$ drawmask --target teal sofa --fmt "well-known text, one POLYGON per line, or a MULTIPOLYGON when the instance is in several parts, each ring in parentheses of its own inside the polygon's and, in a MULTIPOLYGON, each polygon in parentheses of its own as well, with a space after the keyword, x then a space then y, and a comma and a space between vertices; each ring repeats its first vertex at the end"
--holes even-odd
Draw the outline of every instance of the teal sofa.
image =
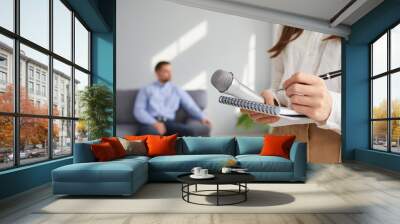
POLYGON ((290 159, 273 156, 258 156, 263 144, 263 137, 183 137, 177 139, 177 155, 152 157, 140 156, 128 156, 121 159, 105 162, 96 162, 90 148, 91 144, 98 143, 95 141, 75 144, 74 163, 52 170, 52 185, 54 194, 81 195, 132 195, 142 186, 149 181, 154 182, 176 181, 178 175, 189 172, 194 167, 199 166, 208 169, 212 172, 217 172, 230 160, 236 160, 242 168, 247 168, 250 173, 254 175, 257 182, 304 182, 306 178, 306 143, 296 142, 291 146, 290 159))

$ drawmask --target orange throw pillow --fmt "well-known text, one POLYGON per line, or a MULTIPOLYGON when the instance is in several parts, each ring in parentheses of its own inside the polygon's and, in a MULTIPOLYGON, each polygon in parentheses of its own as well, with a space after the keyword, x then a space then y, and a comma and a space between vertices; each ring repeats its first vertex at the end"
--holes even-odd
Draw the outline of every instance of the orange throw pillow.
POLYGON ((116 159, 117 157, 115 154, 115 152, 111 144, 107 142, 103 142, 98 144, 93 144, 91 145, 91 149, 97 161, 103 162, 104 161, 108 161, 116 159))
POLYGON ((292 135, 286 136, 270 135, 266 135, 265 134, 263 147, 260 153, 260 155, 265 156, 278 156, 283 157, 289 159, 290 157, 290 149, 296 137, 296 136, 292 135))
POLYGON ((166 155, 175 155, 176 153, 176 142, 177 136, 175 133, 174 135, 166 136, 160 136, 152 135, 148 136, 146 142, 147 142, 148 152, 148 156, 152 157, 166 155))
POLYGON ((146 141, 147 137, 151 135, 132 136, 130 136, 126 135, 124 138, 130 141, 134 141, 138 140, 142 141, 146 141))
POLYGON ((120 142, 118 138, 114 137, 103 137, 101 140, 101 142, 108 142, 112 147, 114 151, 117 158, 125 157, 126 155, 126 151, 123 146, 120 142))

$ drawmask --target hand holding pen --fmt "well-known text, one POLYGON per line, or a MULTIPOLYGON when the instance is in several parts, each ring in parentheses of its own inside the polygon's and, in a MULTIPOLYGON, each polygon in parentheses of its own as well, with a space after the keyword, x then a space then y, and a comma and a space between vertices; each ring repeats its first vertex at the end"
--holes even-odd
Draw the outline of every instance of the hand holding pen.
MULTIPOLYGON (((337 71, 330 72, 317 76, 324 80, 327 80, 332 79, 338 77, 340 77, 342 72, 341 70, 337 70, 337 71)), ((275 91, 276 92, 284 91, 285 89, 286 88, 281 88, 275 91)))
MULTIPOLYGON (((332 72, 317 76, 300 72, 293 75, 283 83, 283 88, 276 91, 276 92, 285 90, 286 94, 291 104, 291 109, 295 110, 296 112, 304 114, 315 121, 322 124, 328 119, 332 109, 332 98, 325 84, 324 80, 335 78, 341 75, 341 70, 332 72)), ((255 112, 250 112, 246 111, 255 122, 262 123, 273 123, 279 120, 279 118, 273 116, 265 115, 255 112)), ((266 90, 262 92, 266 104, 273 104, 275 94, 268 90, 266 90)))
POLYGON ((283 83, 283 89, 285 89, 286 95, 289 99, 290 103, 290 107, 297 112, 304 114, 313 120, 319 123, 324 123, 328 118, 331 112, 332 108, 332 98, 328 89, 327 88, 324 80, 331 79, 331 78, 340 76, 341 72, 336 71, 331 73, 328 73, 318 76, 302 73, 297 73, 292 76, 283 83))

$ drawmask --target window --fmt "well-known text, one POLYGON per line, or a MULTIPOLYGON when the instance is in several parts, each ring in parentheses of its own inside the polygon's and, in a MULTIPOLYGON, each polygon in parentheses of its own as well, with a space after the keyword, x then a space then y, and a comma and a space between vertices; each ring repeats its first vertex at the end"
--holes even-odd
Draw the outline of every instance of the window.
POLYGON ((36 80, 39 81, 40 81, 40 70, 36 69, 36 80))
POLYGON ((29 66, 29 72, 28 70, 29 78, 29 79, 33 80, 34 78, 34 74, 33 67, 31 66, 29 66))
POLYGON ((79 117, 81 112, 80 103, 80 97, 81 93, 89 84, 89 75, 85 73, 78 70, 76 70, 75 73, 75 95, 75 117, 79 117))
POLYGON ((49 0, 34 0, 36 1, 28 0, 20 0, 20 34, 27 39, 43 47, 48 49, 49 47, 49 0))
POLYGON ((29 81, 28 84, 28 92, 29 94, 33 94, 34 92, 34 85, 32 81, 29 81))
MULTIPOLYGON (((40 94, 40 84, 36 84, 36 95, 39 96, 40 94)), ((33 97, 32 95, 31 97, 33 97)))
POLYGON ((2 85, 6 85, 7 83, 7 75, 4 71, 0 71, 0 84, 2 85))
POLYGON ((89 69, 89 33, 79 20, 75 17, 75 41, 76 39, 75 46, 75 63, 86 69, 89 69))
POLYGON ((79 105, 79 92, 90 84, 90 32, 67 3, 61 0, 0 0, 0 56, 0 170, 13 168, 25 165, 72 155, 74 142, 78 139, 86 139, 86 126, 79 122, 79 108, 73 105, 79 105), (20 22, 14 25, 14 21, 20 22), (15 61, 16 57, 20 61, 15 61))
POLYGON ((7 56, 1 53, 0 54, 0 91, 5 93, 8 82, 7 75, 7 67, 8 69, 7 62, 7 56))
MULTIPOLYGON (((69 83, 72 84, 72 70, 71 66, 65 64, 59 61, 54 59, 53 62, 54 66, 53 73, 53 89, 54 93, 53 98, 53 114, 57 115, 58 114, 59 114, 64 117, 65 116, 72 117, 72 110, 71 106, 72 102, 67 102, 67 105, 65 102, 64 96, 71 96, 72 94, 71 90, 64 87, 65 83, 69 83), (61 113, 61 109, 60 109, 63 105, 67 108, 64 113, 61 113), (60 98, 61 102, 57 100, 60 98)), ((68 99, 72 101, 72 98, 68 99)))
POLYGON ((14 131, 13 117, 11 116, 6 116, 0 115, 0 136, 2 136, 2 138, 0 138, 0 169, 4 169, 9 168, 14 166, 14 152, 13 148, 14 148, 13 142, 14 135, 14 131))
POLYGON ((72 17, 72 12, 59 0, 53 0, 53 13, 54 17, 53 19, 54 27, 53 34, 54 40, 53 38, 54 44, 54 52, 67 59, 71 60, 71 56, 72 50, 71 52, 72 44, 71 40, 72 38, 72 25, 71 21, 72 17))
POLYGON ((2 9, 0 15, 0 26, 11 31, 13 31, 14 30, 13 26, 14 26, 13 22, 14 12, 14 0, 1 0, 0 3, 0 9, 2 9))
POLYGON ((398 87, 400 83, 400 24, 390 29, 382 35, 370 45, 371 59, 371 117, 371 149, 396 153, 400 153, 400 93, 398 87))
POLYGON ((56 119, 58 120, 53 120, 53 144, 54 148, 53 153, 53 157, 58 157, 62 156, 69 155, 72 153, 72 121, 70 120, 62 120, 56 119))
MULTIPOLYGON (((21 165, 25 164, 37 162, 49 159, 48 128, 48 119, 41 118, 22 117, 20 119, 20 123, 19 156, 21 165)), ((37 104, 41 104, 38 101, 37 104)))
POLYGON ((7 57, 4 55, 0 55, 0 67, 5 68, 7 67, 7 57))
POLYGON ((46 86, 42 85, 42 96, 46 97, 46 86))
MULTIPOLYGON (((14 56, 13 52, 14 50, 14 44, 12 39, 5 36, 0 33, 0 57, 2 58, 0 62, 0 77, 1 75, 0 82, 0 112, 12 113, 14 110, 14 89, 13 66, 11 66, 11 60, 14 56)), ((2 17, 0 14, 0 21, 2 17)), ((0 2, 0 7, 2 4, 0 2)), ((1 159, 0 162, 1 164, 1 159)))

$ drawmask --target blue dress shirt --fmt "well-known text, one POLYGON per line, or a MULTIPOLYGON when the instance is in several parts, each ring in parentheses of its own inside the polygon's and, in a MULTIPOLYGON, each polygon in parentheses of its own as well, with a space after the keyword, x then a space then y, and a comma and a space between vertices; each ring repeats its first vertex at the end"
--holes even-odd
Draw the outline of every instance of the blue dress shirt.
POLYGON ((180 104, 189 114, 189 115, 196 119, 201 120, 205 118, 204 114, 191 97, 188 93, 170 82, 164 83, 164 84, 157 81, 145 87, 141 88, 137 96, 135 104, 133 110, 133 114, 137 121, 141 122, 140 123, 152 125, 157 121, 155 118, 159 116, 167 119, 174 120, 176 112, 179 108, 180 104))

